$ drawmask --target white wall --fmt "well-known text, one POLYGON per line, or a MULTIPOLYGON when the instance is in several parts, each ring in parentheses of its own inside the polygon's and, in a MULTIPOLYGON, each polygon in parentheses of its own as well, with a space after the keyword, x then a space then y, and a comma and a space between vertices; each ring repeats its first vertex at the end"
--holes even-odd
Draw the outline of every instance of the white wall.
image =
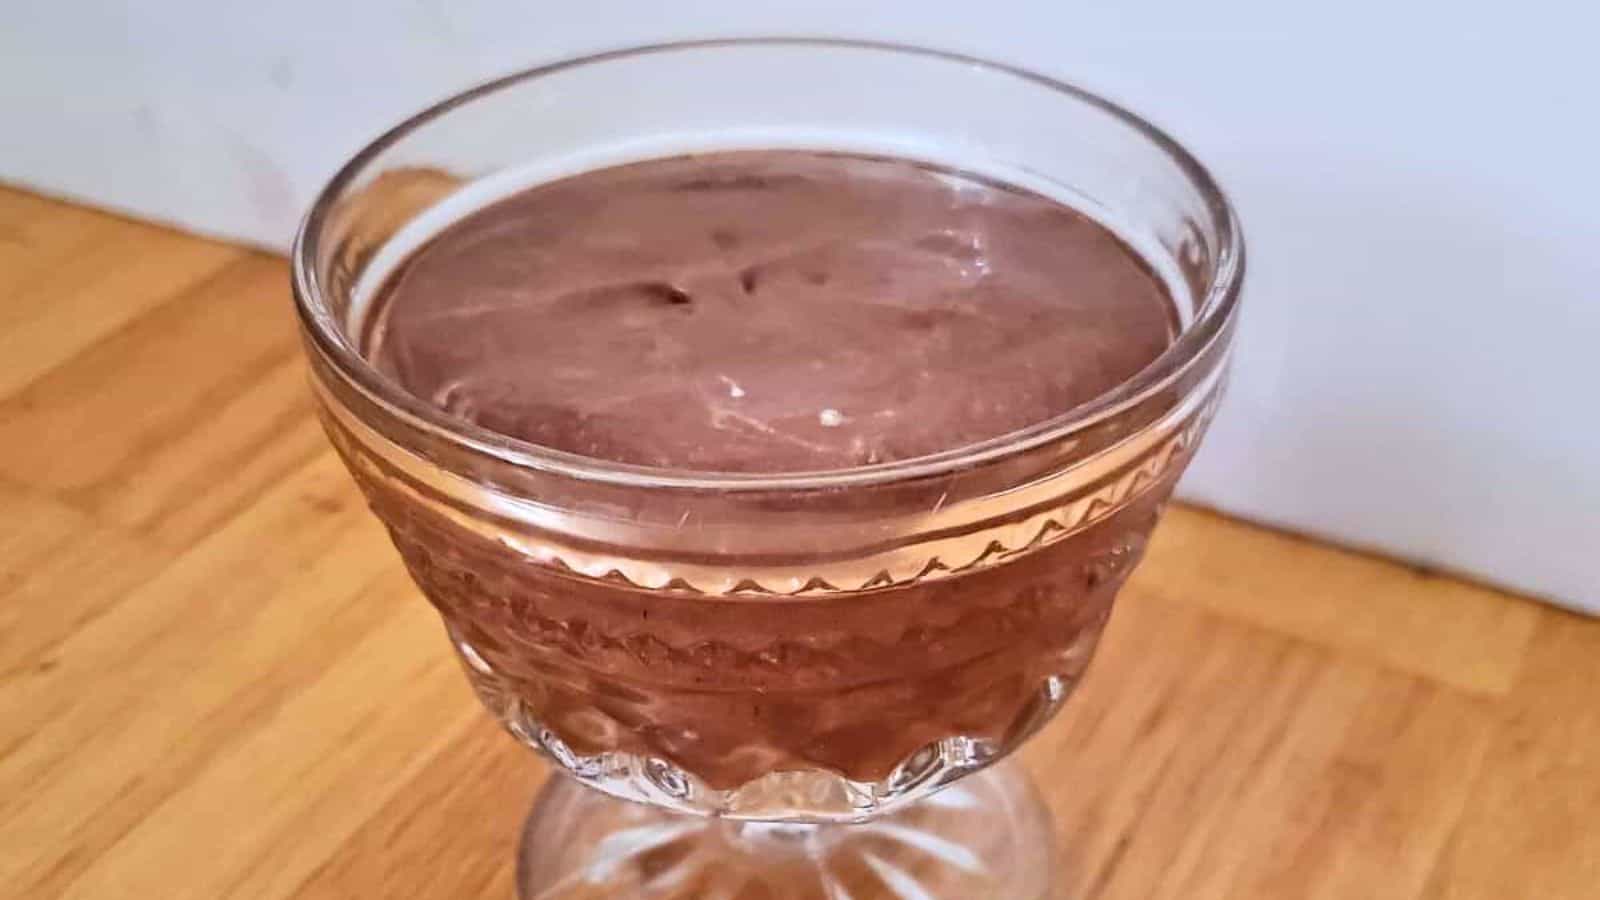
POLYGON ((1006 58, 1098 89, 1163 123, 1209 163, 1241 207, 1252 249, 1247 314, 1231 400, 1185 487, 1190 497, 1236 512, 1467 573, 1600 611, 1600 196, 1600 63, 1591 49, 1600 14, 1589 0, 1541 0, 1489 5, 1356 0, 1315 6, 1271 0, 1136 0, 1080 10, 1065 2, 857 2, 426 0, 289 0, 252 4, 189 0, 11 0, 0 27, 0 177, 208 231, 281 247, 324 176, 370 135, 423 103, 496 73, 577 51, 671 38, 759 32, 830 33, 898 39, 1006 58))

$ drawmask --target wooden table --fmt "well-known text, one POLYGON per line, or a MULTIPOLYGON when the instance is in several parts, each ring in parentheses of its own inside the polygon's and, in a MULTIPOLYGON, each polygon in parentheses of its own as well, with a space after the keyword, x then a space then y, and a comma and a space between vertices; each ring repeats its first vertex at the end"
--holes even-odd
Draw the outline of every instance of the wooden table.
MULTIPOLYGON (((282 259, 0 188, 0 815, 0 897, 155 898, 508 897, 516 829, 545 770, 478 710, 435 622, 325 443, 310 412, 282 259)), ((1172 510, 1119 607, 1095 668, 1064 714, 1023 753, 1052 802, 1073 898, 1405 898, 1483 900, 1600 898, 1600 624, 1448 578, 1181 508, 1172 510)))

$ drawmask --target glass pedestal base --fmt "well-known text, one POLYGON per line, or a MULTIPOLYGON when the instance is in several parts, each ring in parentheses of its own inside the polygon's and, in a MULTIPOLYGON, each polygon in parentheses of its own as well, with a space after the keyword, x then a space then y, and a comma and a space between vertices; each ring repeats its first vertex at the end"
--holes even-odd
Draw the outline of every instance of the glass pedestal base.
POLYGON ((565 777, 553 776, 538 797, 523 834, 518 858, 518 883, 521 900, 555 900, 645 898, 652 900, 1044 900, 1051 895, 1054 841, 1050 815, 1033 784, 1017 764, 1007 763, 976 773, 915 803, 860 824, 787 824, 698 817, 612 798, 565 777))

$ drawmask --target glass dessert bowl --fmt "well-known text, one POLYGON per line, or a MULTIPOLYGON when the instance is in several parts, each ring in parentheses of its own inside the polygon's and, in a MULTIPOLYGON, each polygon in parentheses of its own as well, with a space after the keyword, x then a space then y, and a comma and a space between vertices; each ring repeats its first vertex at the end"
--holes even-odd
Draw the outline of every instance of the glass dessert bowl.
MULTIPOLYGON (((1005 757, 1058 711, 1088 663, 1116 596, 1209 421, 1222 387, 1244 260, 1237 221, 1214 182, 1186 152, 1142 120, 1083 91, 1007 67, 937 52, 854 42, 777 39, 676 44, 606 54, 513 75, 434 106, 376 140, 336 175, 308 216, 293 251, 295 290, 325 429, 444 625, 480 698, 514 735, 566 772, 537 806, 521 853, 525 896, 1040 897, 1048 884, 1049 821, 1016 774, 976 774, 1005 757), (1173 329, 1164 351, 1092 396, 1000 434, 919 455, 814 471, 721 471, 619 462, 519 439, 414 393, 370 360, 374 313, 395 273, 444 229, 519 189, 620 163, 726 150, 823 150, 905 160, 1042 195, 1102 225, 1139 259, 1170 300, 1173 329)), ((957 387, 980 398, 997 387, 978 380, 957 387)))

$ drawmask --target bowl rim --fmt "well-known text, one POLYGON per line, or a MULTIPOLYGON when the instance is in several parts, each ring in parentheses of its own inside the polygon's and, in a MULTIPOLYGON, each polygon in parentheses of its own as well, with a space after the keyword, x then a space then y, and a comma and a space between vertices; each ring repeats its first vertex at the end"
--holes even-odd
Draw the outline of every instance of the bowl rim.
POLYGON ((918 479, 959 471, 1062 441, 1170 389, 1227 334, 1239 303, 1245 268, 1244 238, 1232 204, 1205 166, 1173 138, 1141 116, 1086 89, 1023 68, 962 53, 891 42, 827 37, 737 37, 655 43, 594 53, 527 68, 477 85, 433 104, 388 129, 351 157, 325 184, 300 224, 291 249, 291 278, 296 307, 305 334, 341 379, 384 413, 449 445, 516 467, 578 480, 639 487, 712 491, 813 491, 918 479), (359 352, 334 319, 316 264, 327 224, 339 200, 375 158, 416 129, 472 101, 531 80, 567 70, 650 55, 761 46, 855 50, 913 56, 982 69, 1050 89, 1097 108, 1128 125, 1171 160, 1201 195, 1218 233, 1215 272, 1193 319, 1158 357, 1140 371, 1103 394, 1042 421, 990 439, 923 456, 843 469, 770 473, 737 473, 659 468, 609 462, 519 440, 457 418, 409 393, 376 369, 359 352))

